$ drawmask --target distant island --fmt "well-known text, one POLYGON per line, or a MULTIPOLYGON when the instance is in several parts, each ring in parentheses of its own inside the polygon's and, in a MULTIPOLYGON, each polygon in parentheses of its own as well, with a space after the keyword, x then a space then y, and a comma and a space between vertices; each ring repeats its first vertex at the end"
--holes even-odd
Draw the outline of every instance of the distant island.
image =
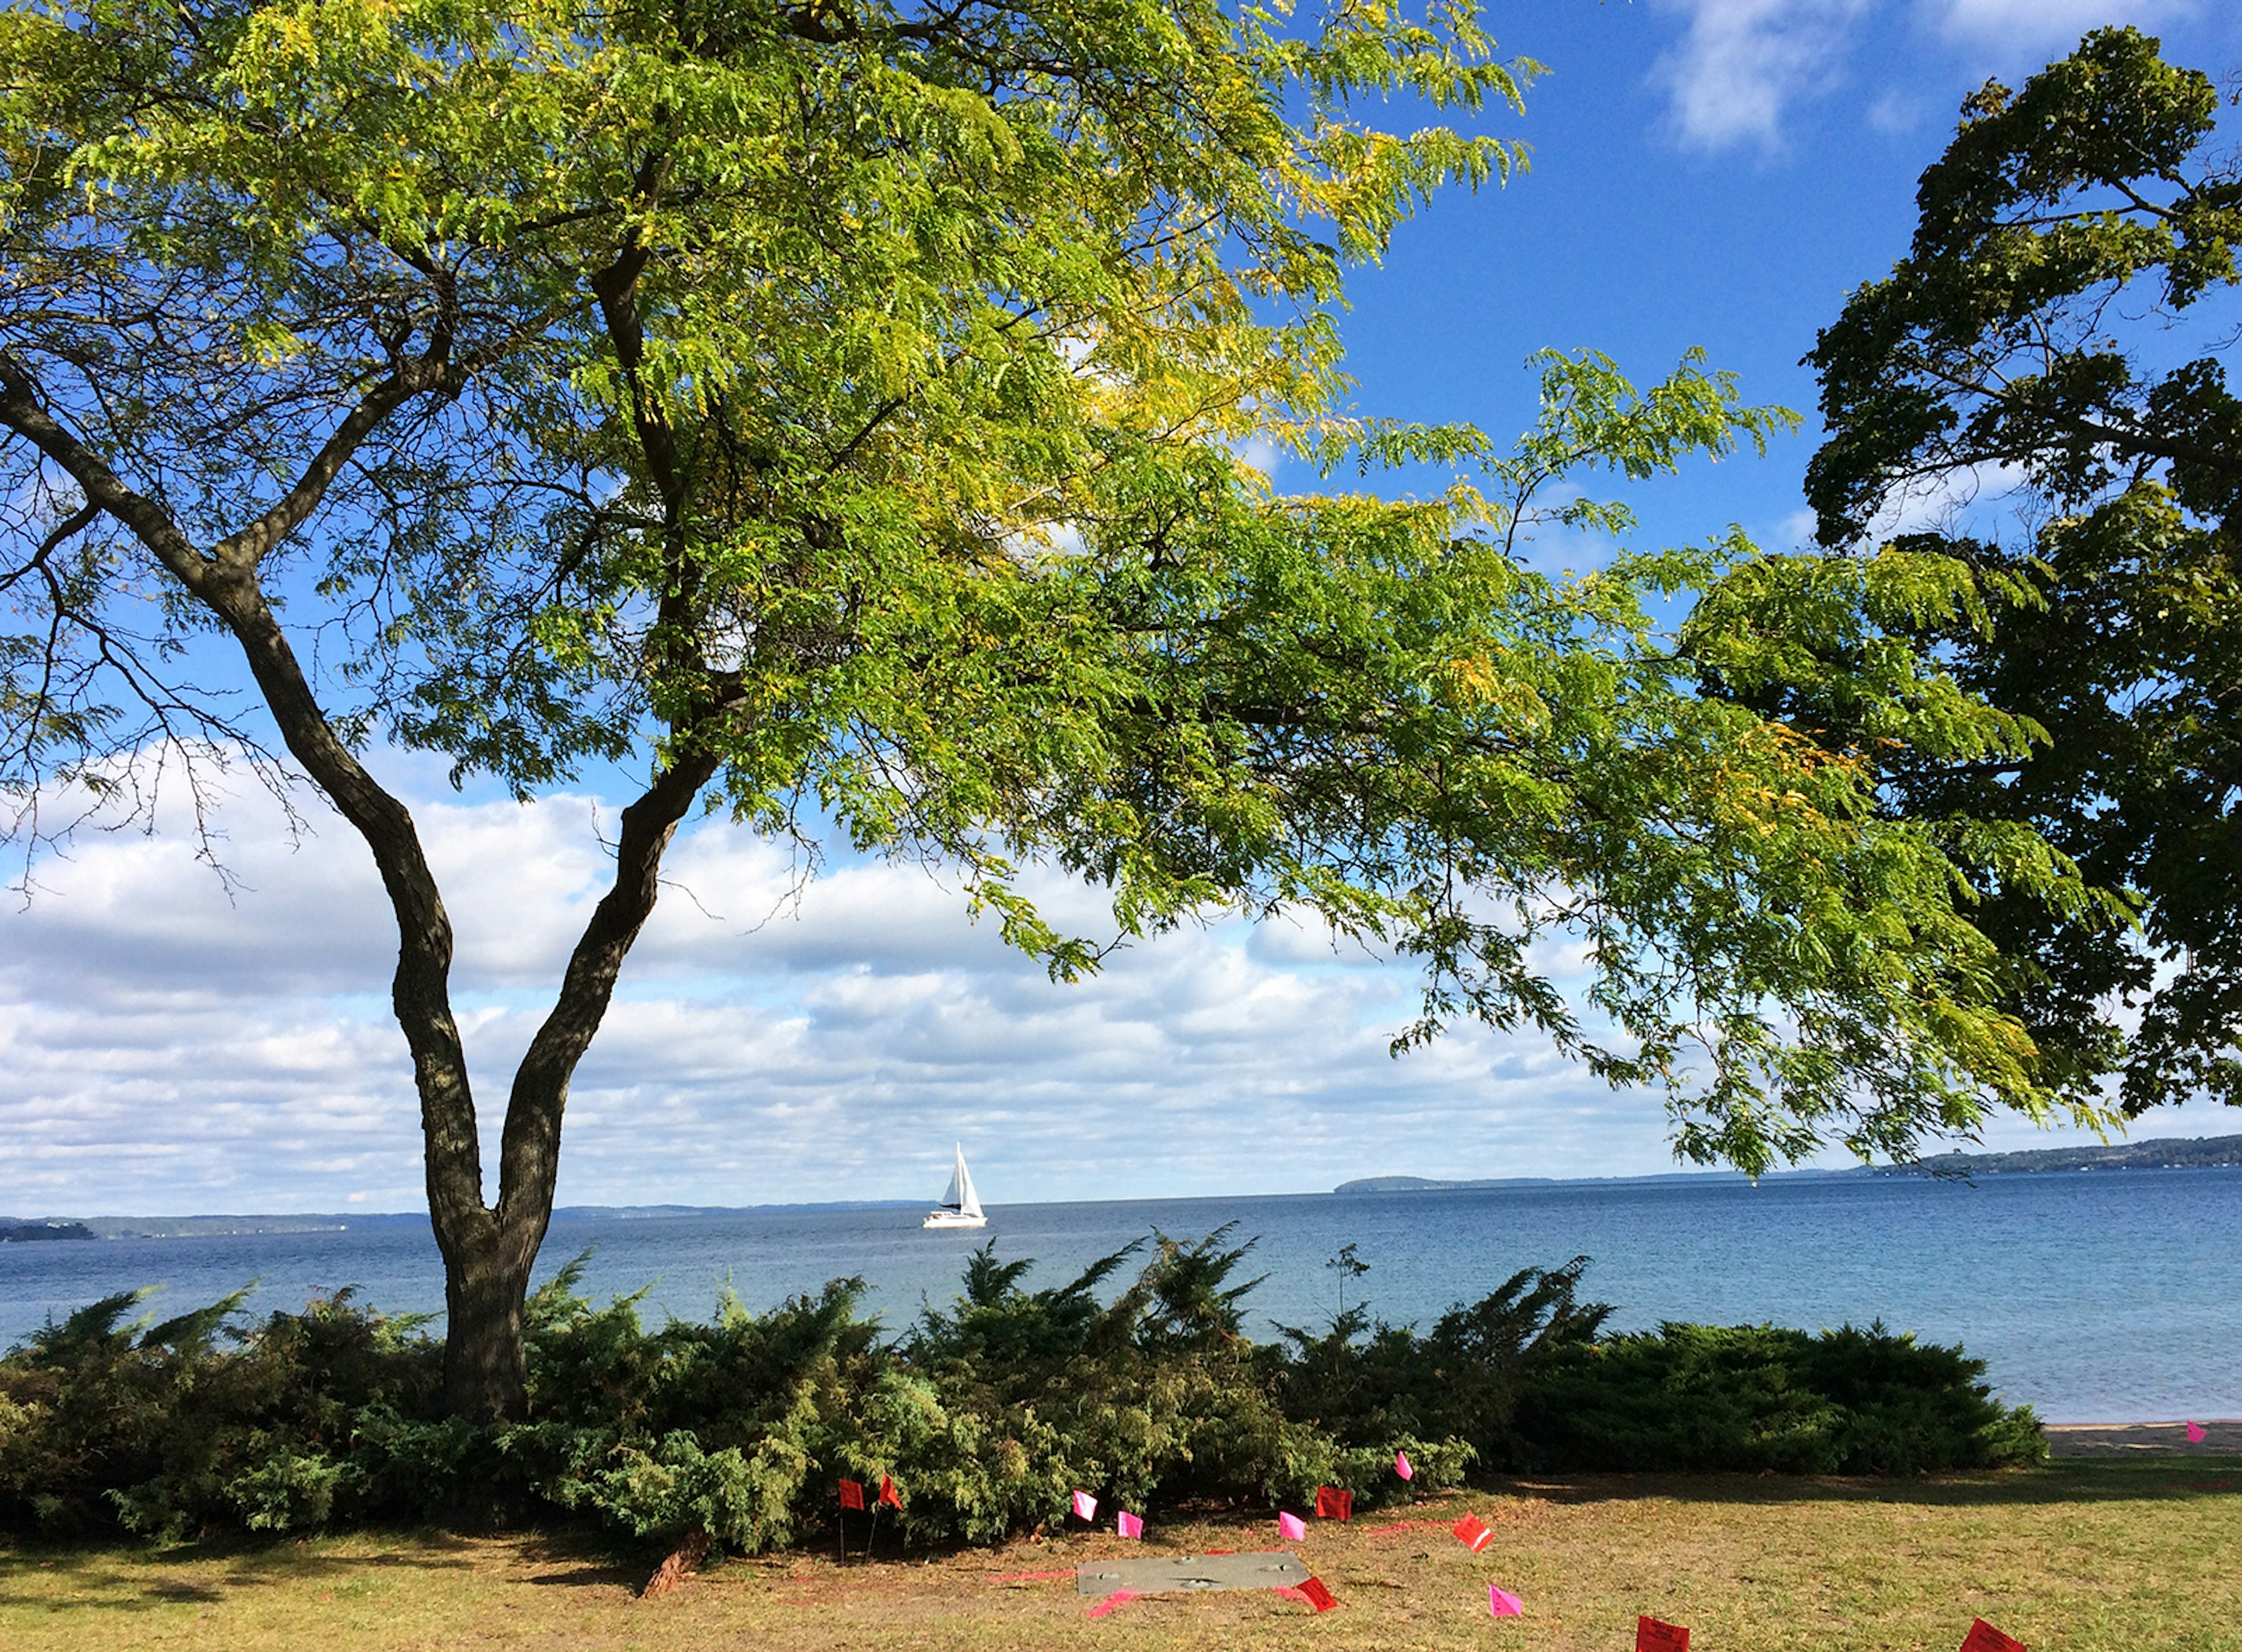
POLYGON ((97 1236, 82 1223, 57 1221, 36 1222, 19 1222, 0 1221, 0 1243, 93 1239, 97 1236))
MULTIPOLYGON (((1960 1151, 1903 1164, 1778 1173, 1789 1175, 1969 1178, 1993 1175, 2125 1169, 2185 1169, 2242 1165, 2242 1135, 2198 1138, 2162 1138, 2111 1145, 1970 1154, 1960 1151)), ((1332 1190, 1341 1195, 1555 1185, 1561 1179, 1520 1178, 1454 1180, 1403 1176, 1382 1176, 1350 1180, 1332 1190)), ((1574 1179, 1621 1181, 1665 1181, 1734 1172, 1675 1172, 1648 1177, 1574 1179)))

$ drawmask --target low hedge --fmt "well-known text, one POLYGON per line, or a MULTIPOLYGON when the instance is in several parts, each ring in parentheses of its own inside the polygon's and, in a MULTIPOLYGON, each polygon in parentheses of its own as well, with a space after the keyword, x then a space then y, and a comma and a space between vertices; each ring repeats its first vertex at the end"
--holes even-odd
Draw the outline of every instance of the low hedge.
POLYGON ((241 1294, 159 1324, 131 1320, 137 1293, 91 1304, 0 1357, 0 1527, 62 1536, 131 1531, 156 1538, 421 1521, 477 1526, 567 1520, 665 1542, 699 1528, 731 1550, 751 1553, 830 1532, 836 1478, 895 1479, 904 1495, 894 1521, 914 1544, 992 1541, 1061 1518, 1075 1487, 1144 1513, 1187 1501, 1301 1506, 1325 1483, 1353 1489, 1359 1507, 1459 1483, 1469 1468, 1714 1469, 1902 1474, 2029 1462, 2044 1454, 2036 1419, 1988 1395, 1982 1362, 1876 1327, 1822 1333, 1668 1325, 1655 1334, 1602 1336, 1609 1307, 1577 1299, 1584 1261, 1521 1273, 1420 1334, 1347 1311, 1325 1328, 1258 1344, 1244 1335, 1238 1267, 1252 1248, 1223 1230, 1190 1245, 1154 1233, 1056 1288, 1024 1289, 1029 1264, 976 1253, 957 1299, 891 1338, 858 1310, 863 1282, 845 1279, 761 1315, 727 1298, 713 1321, 644 1327, 635 1298, 595 1306, 580 1293, 581 1258, 534 1295, 527 1319, 528 1407, 522 1420, 482 1427, 440 1414, 441 1347, 422 1319, 380 1316, 346 1293, 247 1324, 241 1294), (1110 1280, 1143 1251, 1137 1277, 1104 1300, 1110 1280), (1391 1471, 1399 1449, 1417 1470, 1406 1487, 1391 1471))

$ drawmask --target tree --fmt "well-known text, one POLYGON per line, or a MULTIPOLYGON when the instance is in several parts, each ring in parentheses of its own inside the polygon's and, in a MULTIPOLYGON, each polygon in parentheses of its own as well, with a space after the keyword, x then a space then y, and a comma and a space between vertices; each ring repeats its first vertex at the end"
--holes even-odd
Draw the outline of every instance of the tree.
MULTIPOLYGON (((1628 555, 1593 578, 1551 582, 1513 554, 1537 523, 1629 528, 1618 505, 1538 502, 1600 467, 1637 477, 1764 436, 1780 420, 1693 359, 1641 396, 1601 358, 1546 360, 1542 424, 1507 455, 1471 429, 1414 429, 1344 415, 1333 321, 1342 277, 1439 185, 1501 177, 1514 152, 1436 126, 1402 138, 1362 125, 1351 104, 1391 94, 1467 112, 1519 93, 1468 6, 1341 8, 1312 29, 1199 0, 481 6, 473 0, 104 0, 0 12, 0 439, 10 527, 6 777, 27 854, 97 807, 129 817, 162 774, 245 762, 281 788, 291 761, 367 843, 398 920, 393 1000, 421 1100, 430 1215, 446 1266, 449 1403, 478 1416, 519 1407, 522 1297, 550 1213, 567 1089, 655 895, 663 849, 691 811, 956 867, 979 910, 1065 978, 1097 966, 1098 946, 1050 929, 1017 888, 1016 868, 1043 862, 1110 889, 1118 935, 1153 933, 1205 909, 1304 910, 1426 968, 1425 1038, 1457 1014, 1537 1025, 1610 1079, 1668 1086, 1683 1152, 1758 1168, 1834 1134, 1864 1152, 2046 1098, 1932 837, 1873 815, 1863 762, 1695 689, 1645 604, 1708 578, 1749 547, 1628 555), (361 756, 384 738, 530 794, 589 769, 641 776, 614 845, 614 871, 510 1088, 492 1203, 447 981, 453 933, 407 810, 361 756), (1427 461, 1483 474, 1429 501, 1272 494, 1235 451, 1259 435, 1335 470, 1427 461), (1576 1011, 1541 941, 1575 944, 1593 984, 1576 1011), (250 711, 228 696, 224 648, 247 666, 250 711)), ((1957 760, 2012 749, 2017 731, 1910 659, 1885 683, 1891 727, 1957 760)), ((1990 830, 2022 881, 2060 882, 2030 836, 1990 830)))
POLYGON ((1890 277, 1856 290, 1809 359, 1820 373, 1828 437, 1809 469, 1822 543, 1841 549, 1869 542, 1914 489, 1975 476, 2020 488, 2031 505, 2021 533, 1918 532, 1902 544, 1954 559, 1993 600, 1979 623, 1902 622, 1915 644, 1939 648, 1968 692, 2026 718, 2043 733, 2029 751, 1956 764, 1908 752, 1889 766, 1893 809, 1922 818, 1995 816, 2031 822, 2098 886, 2126 893, 2138 929, 2085 908, 2064 915, 2024 891, 1996 896, 1977 918, 2017 964, 2010 1003, 2030 1026, 2052 1078, 2086 1092, 2115 1071, 2128 1114, 2198 1092, 2242 1105, 2242 404, 2226 385, 2242 230, 2242 175, 2232 155, 2212 151, 2220 96, 2205 75, 2164 63, 2157 42, 2131 29, 2098 30, 2015 92, 1991 82, 1967 101, 1954 143, 1923 176, 1914 244, 1890 277))

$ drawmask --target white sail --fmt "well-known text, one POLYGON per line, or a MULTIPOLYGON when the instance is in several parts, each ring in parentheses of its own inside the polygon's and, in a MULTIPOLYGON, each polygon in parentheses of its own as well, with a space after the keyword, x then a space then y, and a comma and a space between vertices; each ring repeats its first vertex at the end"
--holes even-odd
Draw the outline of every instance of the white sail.
POLYGON ((952 1186, 952 1192, 961 1213, 969 1217, 981 1217, 983 1213, 970 1174, 963 1157, 961 1145, 957 1152, 952 1186))
POLYGON ((982 1227, 987 1223, 963 1158, 961 1143, 957 1149, 952 1179, 940 1205, 925 1219, 923 1227, 982 1227))

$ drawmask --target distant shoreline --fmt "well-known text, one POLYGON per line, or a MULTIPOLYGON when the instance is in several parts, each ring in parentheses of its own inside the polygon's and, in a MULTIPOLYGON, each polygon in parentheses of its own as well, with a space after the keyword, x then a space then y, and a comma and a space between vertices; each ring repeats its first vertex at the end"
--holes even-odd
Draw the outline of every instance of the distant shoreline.
MULTIPOLYGON (((1762 1179, 1930 1178, 1966 1179, 1980 1177, 2121 1169, 2172 1170, 2242 1166, 2242 1134, 2214 1138, 2155 1139, 2104 1146, 2058 1148, 1990 1154, 1951 1153, 1909 1164, 1777 1172, 1762 1179)), ((429 1219, 424 1211, 181 1215, 0 1217, 0 1243, 325 1232, 401 1227, 425 1228, 429 1219)), ((1393 1175, 1354 1179, 1330 1190, 1332 1195, 1362 1195, 1580 1186, 1649 1185, 1745 1179, 1738 1172, 1702 1171, 1599 1178, 1525 1177, 1447 1179, 1393 1175)), ((727 1207, 679 1205, 578 1205, 555 1208, 554 1221, 596 1220, 621 1221, 775 1213, 921 1208, 923 1199, 822 1201, 727 1207)), ((1240 1198, 1311 1197, 1314 1194, 1257 1194, 1240 1198)))
MULTIPOLYGON (((14 1239, 64 1240, 278 1235, 405 1227, 426 1228, 429 1219, 426 1212, 368 1212, 202 1214, 178 1217, 95 1216, 30 1219, 0 1217, 0 1242, 14 1239)), ((701 1216, 716 1217, 758 1213, 920 1208, 923 1200, 850 1200, 729 1207, 662 1205, 617 1206, 584 1205, 555 1208, 554 1223, 586 1219, 625 1221, 701 1216)))
MULTIPOLYGON (((1963 1179, 1984 1176, 2115 1170, 2178 1170, 2242 1166, 2242 1134, 2202 1138, 2161 1138, 2106 1145, 2045 1149, 1985 1154, 1954 1152, 1906 1164, 1773 1172, 1775 1176, 1829 1178, 1901 1177, 1963 1179)), ((1654 1176, 1590 1179, 1528 1178, 1444 1179, 1396 1175, 1357 1179, 1333 1188, 1336 1194, 1363 1194, 1692 1180, 1722 1172, 1674 1172, 1654 1176)))

